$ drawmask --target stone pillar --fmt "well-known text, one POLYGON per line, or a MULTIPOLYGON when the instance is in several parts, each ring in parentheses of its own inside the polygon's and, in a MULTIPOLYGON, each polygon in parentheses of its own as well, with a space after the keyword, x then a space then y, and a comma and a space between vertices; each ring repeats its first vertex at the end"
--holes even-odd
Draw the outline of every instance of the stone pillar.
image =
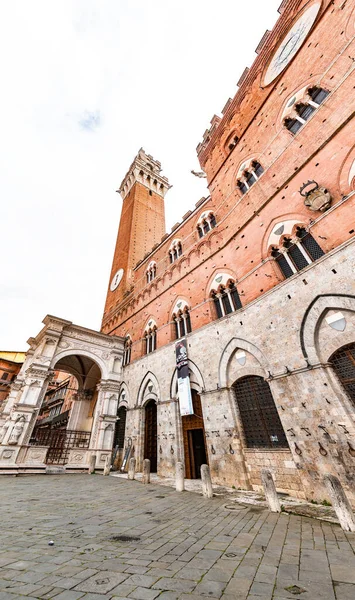
POLYGON ((96 455, 91 453, 89 463, 88 474, 93 474, 95 473, 96 459, 96 455))
POLYGON ((333 475, 327 474, 324 479, 330 497, 335 511, 341 526, 344 531, 355 532, 355 518, 349 502, 338 478, 333 475))
POLYGON ((202 492, 205 498, 212 498, 213 496, 213 492, 211 479, 210 472, 208 465, 203 465, 202 464, 201 469, 202 492))
POLYGON ((176 462, 178 459, 178 424, 177 420, 179 416, 176 409, 177 404, 175 400, 164 401, 157 404, 157 414, 158 436, 157 442, 158 470, 158 475, 164 477, 169 477, 174 476, 176 462))
POLYGON ((150 460, 148 459, 144 459, 143 464, 142 484, 149 484, 150 482, 150 460))
POLYGON ((103 475, 106 476, 107 476, 110 474, 111 466, 111 455, 108 455, 105 459, 104 467, 103 471, 103 475))
POLYGON ((133 456, 129 461, 128 475, 128 479, 130 480, 134 480, 135 476, 135 472, 136 460, 133 456))
POLYGON ((181 462, 177 462, 176 465, 176 491, 180 492, 184 491, 185 487, 184 486, 185 468, 183 463, 181 462))
POLYGON ((226 481, 233 482, 238 487, 245 489, 251 489, 245 462, 242 443, 238 429, 236 426, 236 414, 235 401, 231 391, 227 388, 224 388, 201 394, 200 393, 203 414, 208 458, 212 481, 217 484, 225 485, 226 481))
POLYGON ((119 382, 108 380, 101 380, 97 387, 98 394, 92 428, 92 432, 90 442, 90 448, 96 450, 100 453, 104 451, 106 456, 108 450, 112 451, 114 436, 115 426, 117 418, 117 411, 119 387, 119 382))
POLYGON ((265 496, 271 512, 281 512, 281 508, 274 481, 271 471, 267 469, 261 469, 261 479, 265 494, 265 496))
POLYGON ((0 467, 6 468, 11 467, 15 468, 16 463, 21 462, 21 457, 25 454, 20 452, 22 446, 28 445, 44 395, 46 391, 51 372, 47 366, 31 363, 25 372, 22 368, 15 382, 11 387, 11 391, 1 416, 0 429, 0 467))

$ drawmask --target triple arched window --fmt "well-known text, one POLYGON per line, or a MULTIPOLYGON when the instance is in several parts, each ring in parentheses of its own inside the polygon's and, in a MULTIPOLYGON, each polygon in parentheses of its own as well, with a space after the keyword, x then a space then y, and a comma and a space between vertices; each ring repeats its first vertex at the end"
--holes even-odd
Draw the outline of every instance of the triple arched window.
POLYGON ((146 330, 144 336, 145 350, 146 355, 155 351, 157 346, 157 327, 154 323, 148 328, 146 330))
POLYGON ((179 310, 178 312, 173 314, 173 319, 175 331, 175 339, 179 339, 179 338, 183 337, 189 333, 191 333, 192 328, 191 327, 191 321, 188 307, 186 305, 183 310, 179 310))
POLYGON ((199 236, 201 238, 205 236, 209 231, 216 227, 216 219, 213 213, 211 212, 207 214, 203 214, 200 219, 197 227, 199 236))
POLYGON ((155 279, 156 275, 156 263, 153 261, 151 261, 148 266, 146 273, 147 281, 147 283, 149 283, 155 279))
POLYGON ((327 90, 326 90, 316 86, 308 89, 306 94, 302 101, 296 104, 292 116, 287 117, 284 121, 285 126, 291 133, 296 134, 302 127, 329 94, 327 90))
POLYGON ((261 164, 257 161, 252 161, 250 165, 247 170, 244 170, 241 176, 237 181, 237 185, 243 196, 250 188, 260 177, 263 174, 264 170, 261 164))
POLYGON ((131 355, 132 341, 130 337, 131 336, 127 336, 125 340, 123 358, 122 365, 125 366, 129 364, 131 360, 131 355))
POLYGON ((212 289, 211 295, 213 299, 216 311, 217 318, 220 318, 234 312, 242 307, 240 299, 239 294, 236 287, 235 282, 231 281, 226 286, 220 285, 217 291, 212 289))
POLYGON ((171 263, 175 262, 182 254, 182 244, 180 240, 174 240, 169 250, 170 262, 171 263))
POLYGON ((294 239, 290 238, 284 238, 283 244, 281 248, 273 247, 271 254, 275 259, 286 279, 304 268, 324 255, 324 252, 312 235, 303 227, 298 227, 296 231, 296 236, 294 239))

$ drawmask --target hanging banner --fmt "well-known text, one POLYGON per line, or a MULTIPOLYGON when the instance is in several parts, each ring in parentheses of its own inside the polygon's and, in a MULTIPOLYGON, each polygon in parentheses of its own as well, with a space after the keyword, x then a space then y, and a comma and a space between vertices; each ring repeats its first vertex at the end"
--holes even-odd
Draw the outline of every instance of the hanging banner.
POLYGON ((184 416, 193 414, 193 408, 188 367, 187 346, 187 341, 184 339, 176 343, 175 347, 176 353, 177 378, 178 384, 178 393, 181 417, 184 416))

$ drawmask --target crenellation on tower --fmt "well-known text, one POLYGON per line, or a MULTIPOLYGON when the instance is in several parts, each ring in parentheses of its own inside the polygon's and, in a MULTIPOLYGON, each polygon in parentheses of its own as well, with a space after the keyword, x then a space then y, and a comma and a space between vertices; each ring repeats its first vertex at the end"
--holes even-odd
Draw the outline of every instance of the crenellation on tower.
POLYGON ((154 192, 164 198, 168 190, 173 186, 169 184, 167 177, 161 175, 161 163, 153 158, 150 154, 146 154, 143 148, 141 148, 138 153, 127 172, 118 191, 124 200, 135 183, 139 183, 147 188, 153 193, 154 192))

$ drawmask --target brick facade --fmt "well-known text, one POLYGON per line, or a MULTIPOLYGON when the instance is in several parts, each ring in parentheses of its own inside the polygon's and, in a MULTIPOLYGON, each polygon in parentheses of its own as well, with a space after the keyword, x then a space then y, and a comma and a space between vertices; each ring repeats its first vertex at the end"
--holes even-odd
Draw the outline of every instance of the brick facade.
MULTIPOLYGON (((101 331, 113 335, 128 336, 132 344, 129 362, 123 372, 121 405, 128 407, 126 437, 132 438, 139 465, 144 457, 144 405, 152 399, 157 403, 158 473, 172 475, 176 459, 191 461, 177 402, 174 343, 176 332, 174 321, 180 306, 188 307, 192 331, 187 336, 191 385, 201 398, 203 417, 201 421, 208 461, 215 481, 239 487, 259 489, 261 466, 273 468, 279 490, 319 500, 327 496, 321 479, 327 471, 339 475, 353 499, 355 441, 354 436, 354 404, 340 383, 329 361, 336 350, 354 342, 354 207, 355 201, 354 96, 355 11, 351 2, 291 0, 283 3, 279 22, 258 47, 259 55, 241 81, 237 95, 224 107, 222 118, 215 116, 197 149, 201 167, 206 172, 210 197, 201 199, 168 236, 164 231, 164 195, 151 190, 145 179, 153 159, 140 151, 122 183, 124 202, 111 277, 122 267, 126 273, 116 290, 108 293, 101 331), (289 447, 267 448, 249 446, 235 394, 235 382, 250 376, 262 378, 269 386, 289 447), (150 322, 156 324, 156 350, 146 355, 145 335, 150 322), (242 307, 229 312, 231 285, 235 284, 242 307), (317 207, 315 194, 305 195, 314 186, 326 204, 317 207), (281 72, 269 83, 272 64, 281 65, 281 72), (170 257, 173 246, 181 243, 181 256, 170 257), (154 263, 154 277, 149 281, 147 270, 154 263), (291 46, 289 63, 281 62, 291 46), (294 122, 297 132, 287 128, 294 122)), ((165 178, 162 183, 165 193, 170 185, 165 178)))

